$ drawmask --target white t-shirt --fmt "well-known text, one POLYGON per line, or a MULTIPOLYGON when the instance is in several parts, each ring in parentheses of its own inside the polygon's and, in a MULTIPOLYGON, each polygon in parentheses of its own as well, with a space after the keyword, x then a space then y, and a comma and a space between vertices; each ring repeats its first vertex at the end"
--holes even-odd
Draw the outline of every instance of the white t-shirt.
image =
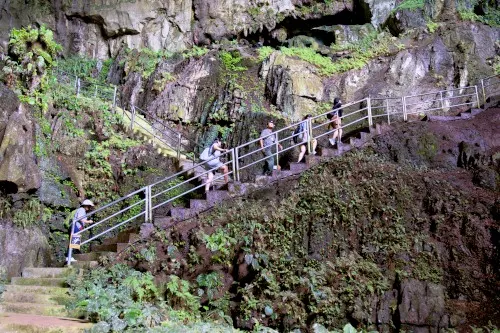
POLYGON ((79 207, 81 208, 78 208, 74 216, 73 221, 74 222, 79 225, 84 226, 84 224, 81 220, 82 218, 85 219, 84 217, 87 215, 86 211, 83 207, 79 207))

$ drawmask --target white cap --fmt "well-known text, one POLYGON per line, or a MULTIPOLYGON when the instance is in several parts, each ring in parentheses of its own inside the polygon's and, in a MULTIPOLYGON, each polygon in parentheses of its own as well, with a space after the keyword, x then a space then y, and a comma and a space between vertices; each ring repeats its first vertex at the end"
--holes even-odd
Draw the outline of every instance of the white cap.
POLYGON ((94 207, 94 206, 93 202, 87 199, 83 201, 81 205, 84 206, 90 206, 94 207))

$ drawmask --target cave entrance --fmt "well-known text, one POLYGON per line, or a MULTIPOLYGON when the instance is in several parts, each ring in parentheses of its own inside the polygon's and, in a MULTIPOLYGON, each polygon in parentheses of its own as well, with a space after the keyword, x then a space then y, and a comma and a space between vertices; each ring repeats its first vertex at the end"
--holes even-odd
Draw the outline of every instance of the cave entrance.
POLYGON ((364 6, 355 1, 352 11, 346 8, 334 15, 328 15, 318 18, 303 19, 290 16, 278 23, 273 31, 277 31, 282 28, 287 33, 286 41, 280 42, 273 33, 265 28, 262 32, 258 32, 249 34, 245 37, 241 35, 240 37, 249 41, 252 45, 277 47, 288 45, 288 40, 298 36, 303 36, 312 37, 320 45, 330 46, 333 43, 335 43, 335 36, 333 32, 326 31, 323 27, 338 25, 362 25, 371 22, 371 15, 364 6))

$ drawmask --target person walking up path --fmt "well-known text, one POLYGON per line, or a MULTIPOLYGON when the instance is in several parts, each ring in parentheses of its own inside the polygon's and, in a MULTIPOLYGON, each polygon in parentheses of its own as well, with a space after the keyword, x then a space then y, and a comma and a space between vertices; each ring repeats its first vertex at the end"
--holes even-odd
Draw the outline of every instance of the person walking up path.
POLYGON ((216 138, 210 148, 209 154, 211 159, 207 161, 207 165, 209 169, 207 176, 207 180, 205 184, 205 192, 208 192, 213 181, 214 176, 213 169, 217 170, 224 174, 224 180, 226 184, 229 182, 228 170, 228 166, 220 161, 220 154, 227 152, 227 149, 224 149, 221 140, 218 138, 216 138))
MULTIPOLYGON (((263 174, 268 176, 272 175, 274 167, 274 157, 272 152, 272 148, 277 141, 277 137, 275 132, 273 134, 274 124, 273 120, 270 120, 267 125, 267 128, 262 131, 260 137, 260 146, 264 154, 267 158, 265 161, 263 174)), ((282 151, 282 145, 278 143, 278 149, 282 151)), ((280 169, 278 165, 278 170, 280 169)))
MULTIPOLYGON (((92 220, 87 219, 87 213, 95 206, 91 200, 85 199, 81 204, 80 208, 70 214, 69 222, 71 223, 70 228, 70 248, 76 250, 80 250, 80 243, 81 239, 80 235, 74 235, 76 234, 85 228, 86 225, 94 223, 92 220), (71 215, 73 216, 71 219, 71 215)), ((68 261, 73 262, 77 261, 73 257, 69 257, 68 253, 68 261)))
POLYGON ((334 104, 331 112, 327 114, 327 118, 331 121, 327 129, 334 128, 335 130, 332 135, 332 138, 329 138, 330 144, 334 146, 337 142, 337 137, 339 144, 342 136, 341 116, 342 118, 343 110, 341 109, 342 105, 342 102, 337 96, 334 100, 334 104))
POLYGON ((303 121, 299 124, 300 128, 298 134, 297 142, 301 142, 303 143, 300 147, 300 152, 299 157, 297 163, 300 163, 304 156, 306 152, 309 141, 311 141, 312 147, 311 154, 315 156, 316 152, 317 140, 314 138, 309 138, 310 134, 309 125, 308 119, 311 118, 311 115, 306 115, 303 119, 303 121))

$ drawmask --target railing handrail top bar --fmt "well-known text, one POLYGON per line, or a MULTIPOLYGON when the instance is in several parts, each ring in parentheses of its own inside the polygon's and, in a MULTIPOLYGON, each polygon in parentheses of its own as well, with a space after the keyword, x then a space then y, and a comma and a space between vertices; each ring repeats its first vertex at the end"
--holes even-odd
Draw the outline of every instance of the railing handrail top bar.
POLYGON ((473 88, 477 87, 477 85, 471 85, 473 86, 460 87, 458 88, 448 89, 437 91, 433 91, 425 93, 419 94, 402 96, 406 99, 407 98, 418 97, 435 94, 440 93, 448 92, 453 91, 466 89, 473 88))
POLYGON ((214 157, 208 160, 203 161, 193 166, 188 169, 182 170, 175 174, 167 177, 163 179, 149 185, 148 186, 152 187, 181 175, 190 171, 207 163, 210 161, 214 160, 232 152, 235 148, 231 148, 217 157, 214 157))
POLYGON ((86 214, 86 217, 89 217, 119 202, 129 198, 143 191, 148 187, 146 186, 141 188, 140 189, 128 194, 125 196, 119 198, 97 209, 91 211, 90 213, 86 214))

